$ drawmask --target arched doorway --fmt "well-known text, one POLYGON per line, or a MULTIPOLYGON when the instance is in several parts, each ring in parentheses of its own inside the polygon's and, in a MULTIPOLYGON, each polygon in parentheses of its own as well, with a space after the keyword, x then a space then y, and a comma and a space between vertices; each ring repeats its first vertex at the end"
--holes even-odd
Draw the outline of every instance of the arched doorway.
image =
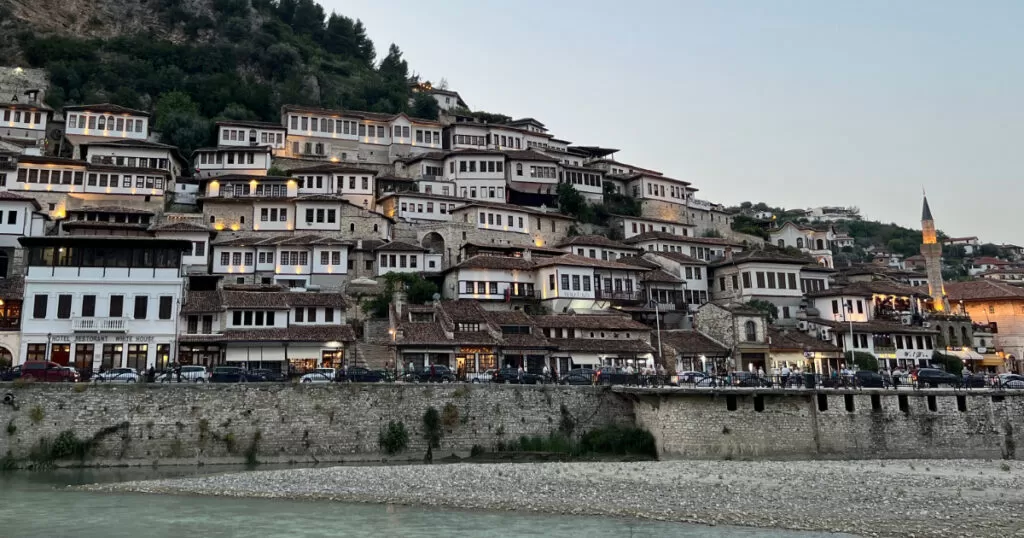
POLYGON ((0 370, 2 370, 10 367, 13 365, 14 359, 12 352, 8 349, 4 347, 0 346, 0 370))
POLYGON ((443 237, 438 232, 430 232, 426 234, 421 242, 421 246, 428 249, 432 254, 444 254, 445 244, 443 237))

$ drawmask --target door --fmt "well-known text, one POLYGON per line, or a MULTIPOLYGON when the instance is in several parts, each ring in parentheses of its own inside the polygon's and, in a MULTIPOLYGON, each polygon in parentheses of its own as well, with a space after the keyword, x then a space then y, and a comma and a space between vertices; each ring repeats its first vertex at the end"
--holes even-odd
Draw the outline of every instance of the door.
POLYGON ((59 364, 62 366, 68 366, 70 359, 70 344, 53 344, 51 347, 51 355, 50 360, 59 364))

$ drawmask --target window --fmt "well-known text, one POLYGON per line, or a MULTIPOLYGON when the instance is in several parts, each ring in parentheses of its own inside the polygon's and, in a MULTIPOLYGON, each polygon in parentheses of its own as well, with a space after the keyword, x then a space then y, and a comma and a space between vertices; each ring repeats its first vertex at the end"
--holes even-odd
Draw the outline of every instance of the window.
POLYGON ((762 289, 766 287, 765 284, 765 276, 764 272, 756 272, 756 277, 757 287, 762 289))
POLYGON ((745 340, 748 342, 757 342, 757 329, 755 321, 746 321, 745 324, 745 340))
POLYGON ((579 291, 580 289, 580 276, 578 275, 572 275, 572 290, 575 291, 579 291))
POLYGON ((109 302, 109 317, 123 317, 123 311, 124 295, 111 295, 109 302))
POLYGON ((751 279, 750 272, 744 272, 743 275, 743 287, 746 288, 750 288, 751 286, 751 279))
POLYGON ((310 323, 315 323, 316 321, 317 315, 317 311, 315 307, 309 307, 307 310, 307 321, 310 323))
POLYGON ((734 290, 738 290, 739 289, 738 280, 738 275, 733 274, 731 279, 732 281, 732 286, 734 290))
POLYGON ((564 290, 569 290, 570 286, 570 282, 569 275, 563 275, 565 274, 561 275, 561 289, 564 290))
POLYGON ((324 321, 328 323, 333 323, 334 321, 334 309, 332 308, 325 308, 325 312, 324 321))
POLYGON ((33 319, 42 319, 46 318, 48 297, 47 295, 38 294, 34 296, 33 313, 33 319))
POLYGON ((160 296, 159 301, 158 318, 162 320, 167 320, 171 319, 172 315, 172 308, 173 296, 160 296))
POLYGON ((767 272, 767 287, 770 289, 776 289, 776 273, 772 272, 767 272))
POLYGON ((134 300, 134 319, 138 320, 142 320, 147 318, 148 302, 148 296, 136 296, 134 300))
POLYGON ((58 319, 69 319, 71 316, 71 306, 72 296, 69 294, 58 295, 57 316, 58 319))
POLYGON ((555 290, 555 282, 556 278, 554 274, 550 275, 549 276, 549 290, 555 290))
POLYGON ((82 298, 82 306, 81 313, 82 317, 91 317, 95 316, 96 295, 84 295, 82 298))

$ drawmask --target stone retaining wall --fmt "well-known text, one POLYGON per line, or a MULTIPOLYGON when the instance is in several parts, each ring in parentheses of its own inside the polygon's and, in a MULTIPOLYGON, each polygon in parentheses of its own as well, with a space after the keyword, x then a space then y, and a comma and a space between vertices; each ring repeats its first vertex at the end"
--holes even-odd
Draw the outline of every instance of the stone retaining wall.
POLYGON ((638 425, 652 431, 662 456, 672 458, 718 459, 897 458, 1016 458, 1018 445, 1024 441, 1024 396, 987 391, 964 392, 942 391, 907 391, 897 394, 890 391, 824 391, 817 393, 798 391, 722 391, 715 393, 688 391, 665 392, 626 389, 635 402, 634 411, 638 425))
POLYGON ((451 385, 389 385, 339 384, 307 386, 286 384, 212 385, 156 385, 36 384, 20 387, 0 383, 0 394, 13 396, 13 404, 0 404, 0 459, 6 455, 25 463, 42 440, 49 443, 68 430, 80 440, 97 439, 87 463, 99 465, 244 461, 251 451, 259 461, 334 461, 380 459, 379 432, 390 421, 402 421, 409 434, 409 448, 395 458, 420 461, 426 452, 422 416, 431 405, 441 413, 445 426, 440 450, 434 450, 434 458, 469 453, 475 444, 492 451, 501 442, 510 442, 524 435, 546 435, 561 426, 564 417, 576 423, 577 432, 612 423, 633 424, 632 404, 605 388, 584 388, 451 385))

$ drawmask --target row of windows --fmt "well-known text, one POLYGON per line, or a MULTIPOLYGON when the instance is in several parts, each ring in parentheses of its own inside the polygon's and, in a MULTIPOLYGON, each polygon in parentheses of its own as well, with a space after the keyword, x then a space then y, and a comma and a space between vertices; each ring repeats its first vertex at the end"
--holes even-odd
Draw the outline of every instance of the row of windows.
POLYGON ((150 248, 79 247, 30 247, 29 252, 29 265, 38 266, 129 268, 147 268, 176 269, 180 267, 181 253, 174 249, 150 248))
MULTIPOLYGON (((633 222, 631 224, 631 229, 633 234, 641 234, 643 233, 657 231, 654 224, 649 224, 633 222)), ((661 225, 661 232, 676 234, 676 226, 671 226, 661 225)), ((682 234, 684 237, 688 236, 688 229, 684 228, 682 234)))
POLYGON ((25 111, 24 113, 20 110, 15 110, 8 109, 4 110, 3 121, 7 122, 24 123, 39 125, 42 119, 41 112, 35 112, 25 111))
MULTIPOLYGON (((756 288, 767 289, 784 289, 797 290, 797 273, 773 272, 767 272, 759 271, 753 274, 756 281, 756 288)), ((743 287, 747 289, 751 288, 751 272, 743 272, 743 287)))
MULTIPOLYGON (((101 371, 105 371, 125 366, 133 368, 142 373, 148 367, 148 344, 132 344, 114 343, 102 345, 101 361, 99 366, 101 371), (122 365, 122 358, 126 359, 122 365)), ((50 350, 50 357, 64 357, 70 359, 71 344, 64 344, 28 343, 26 361, 47 361, 46 353, 48 346, 50 350)), ((74 366, 80 369, 94 369, 94 362, 95 344, 75 344, 74 366)), ((170 344, 156 344, 156 361, 158 365, 167 365, 170 360, 170 344)))
MULTIPOLYGON (((460 293, 467 294, 494 295, 498 295, 498 282, 472 281, 460 281, 460 293)), ((529 283, 507 282, 508 286, 505 292, 511 297, 532 297, 534 294, 534 283, 529 283)))
POLYGON ((234 310, 232 313, 232 326, 275 326, 275 311, 234 310))
POLYGON ((423 170, 423 174, 426 176, 441 176, 443 173, 443 167, 438 166, 424 165, 423 170))
MULTIPOLYGON (((220 254, 220 266, 253 266, 254 252, 222 252, 220 254)), ((309 251, 282 251, 280 257, 280 265, 307 265, 309 261, 309 251)), ((321 251, 321 265, 341 265, 341 251, 321 251), (330 256, 331 263, 327 263, 328 259, 326 256, 330 256)), ((274 264, 275 252, 258 252, 257 258, 260 264, 274 264)))
POLYGON ((521 139, 516 137, 501 135, 493 135, 489 134, 485 136, 461 135, 454 135, 455 144, 479 146, 483 147, 492 143, 492 136, 494 145, 508 148, 521 149, 521 139))
MULTIPOLYGON (((556 167, 542 166, 534 166, 530 165, 530 177, 534 178, 555 179, 557 171, 556 167)), ((521 165, 517 164, 517 176, 520 169, 521 165)))
MULTIPOLYGON (((843 311, 847 312, 852 313, 854 309, 854 300, 847 300, 843 311)), ((839 300, 832 300, 832 308, 833 314, 840 314, 840 304, 839 300)), ((862 300, 858 299, 856 302, 856 312, 859 314, 864 314, 864 305, 862 300)))
POLYGON ((382 253, 380 256, 380 268, 418 268, 418 256, 401 254, 400 255, 392 254, 388 255, 382 253))
MULTIPOLYGON (((602 183, 600 175, 573 171, 565 171, 564 176, 568 183, 576 185, 582 184, 583 185, 595 187, 600 187, 602 183)), ((560 172, 560 183, 562 179, 560 172)))
POLYGON ((357 135, 361 137, 367 136, 367 128, 369 128, 369 137, 385 138, 385 130, 384 126, 374 126, 347 120, 336 120, 329 118, 303 117, 292 115, 290 118, 290 125, 292 130, 299 130, 301 124, 301 130, 334 134, 357 135))
MULTIPOLYGON (((316 176, 297 176, 298 189, 324 189, 325 180, 325 176, 318 175, 316 176)), ((370 176, 359 176, 361 189, 365 191, 370 189, 370 176)), ((348 190, 355 190, 356 186, 357 176, 348 176, 348 190)), ((338 191, 344 190, 345 186, 344 176, 338 176, 336 186, 338 191)), ((326 179, 329 189, 330 183, 330 176, 326 179)))
MULTIPOLYGON (((57 294, 57 302, 56 315, 57 319, 71 319, 72 313, 74 296, 70 294, 57 294)), ((33 319, 46 319, 49 300, 49 296, 45 294, 35 294, 33 298, 33 306, 32 315, 33 319)), ((96 295, 82 295, 79 304, 79 316, 85 318, 95 317, 96 313, 96 295)), ((149 296, 143 295, 136 295, 134 299, 133 319, 140 320, 148 319, 149 296)), ((109 297, 107 317, 118 318, 124 316, 124 295, 111 295, 109 297)), ((172 307, 174 298, 170 296, 159 296, 157 314, 159 320, 168 320, 172 318, 172 307)))
POLYGON ((76 210, 68 220, 75 222, 106 222, 117 223, 140 224, 149 224, 151 220, 151 215, 135 214, 113 214, 90 212, 83 213, 76 210))
MULTIPOLYGON (((484 199, 500 199, 504 200, 505 196, 505 191, 504 187, 479 187, 479 198, 484 199)), ((462 198, 477 198, 478 188, 474 186, 470 187, 462 187, 460 191, 462 198)))
MULTIPOLYGON (((434 213, 434 202, 418 203, 413 203, 401 202, 400 207, 401 212, 405 213, 409 212, 422 213, 426 213, 430 214, 434 213)), ((441 202, 437 204, 439 214, 446 214, 454 210, 456 204, 452 203, 445 203, 441 202)))
POLYGON ((285 222, 288 218, 288 212, 287 208, 260 208, 260 220, 263 222, 285 222))
POLYGON ((82 185, 84 180, 84 172, 65 169, 55 169, 45 168, 41 169, 33 168, 25 168, 19 167, 17 175, 17 181, 24 183, 65 184, 82 185))
POLYGON ((140 119, 136 119, 101 115, 70 114, 67 121, 67 126, 71 128, 77 126, 78 129, 97 129, 103 131, 144 132, 144 120, 140 119))
POLYGON ((225 164, 225 155, 226 157, 226 164, 230 165, 239 164, 254 164, 256 151, 229 151, 227 152, 219 151, 217 152, 201 152, 199 156, 199 164, 215 164, 220 165, 225 164))
POLYGON ((336 209, 314 209, 310 208, 305 210, 305 222, 310 223, 316 222, 317 223, 335 223, 337 211, 336 209))
MULTIPOLYGON (((313 307, 301 308, 303 307, 296 307, 294 311, 294 321, 300 323, 317 323, 317 308, 313 307)), ((324 308, 324 320, 322 321, 329 323, 334 322, 334 309, 330 308, 324 308)))
MULTIPOLYGON (((246 131, 242 129, 229 129, 221 128, 221 139, 225 141, 242 141, 257 142, 255 135, 256 130, 249 130, 249 135, 247 140, 246 135, 246 131)), ((279 146, 283 144, 283 133, 272 133, 264 131, 261 135, 259 142, 268 145, 277 145, 279 146)))
POLYGON ((507 219, 503 222, 502 214, 482 211, 478 212, 479 223, 495 226, 514 226, 520 228, 524 228, 524 218, 511 215, 507 215, 507 219))
MULTIPOLYGON (((562 274, 560 280, 560 290, 585 291, 591 291, 591 277, 588 275, 570 275, 562 274)), ((630 279, 612 278, 608 277, 604 279, 604 290, 610 292, 623 292, 632 293, 633 289, 633 281, 630 279)), ((548 290, 555 290, 556 280, 555 275, 553 274, 548 277, 548 290)), ((595 276, 592 280, 597 291, 601 291, 601 279, 595 276)))
MULTIPOLYGON (((459 172, 477 172, 477 165, 479 161, 479 171, 482 173, 504 173, 504 161, 484 160, 478 161, 468 160, 459 160, 459 172)), ((449 171, 454 174, 455 161, 449 161, 449 171)))
POLYGON ((135 168, 151 168, 165 170, 169 170, 169 160, 165 158, 154 158, 140 157, 108 156, 93 155, 90 160, 93 164, 135 168))
MULTIPOLYGON (((656 184, 651 182, 647 182, 647 194, 653 196, 666 197, 666 192, 665 185, 661 184, 656 184)), ((682 187, 670 186, 669 193, 670 198, 685 199, 685 189, 682 187)), ((640 191, 638 186, 633 186, 633 192, 634 196, 638 196, 640 191)))

